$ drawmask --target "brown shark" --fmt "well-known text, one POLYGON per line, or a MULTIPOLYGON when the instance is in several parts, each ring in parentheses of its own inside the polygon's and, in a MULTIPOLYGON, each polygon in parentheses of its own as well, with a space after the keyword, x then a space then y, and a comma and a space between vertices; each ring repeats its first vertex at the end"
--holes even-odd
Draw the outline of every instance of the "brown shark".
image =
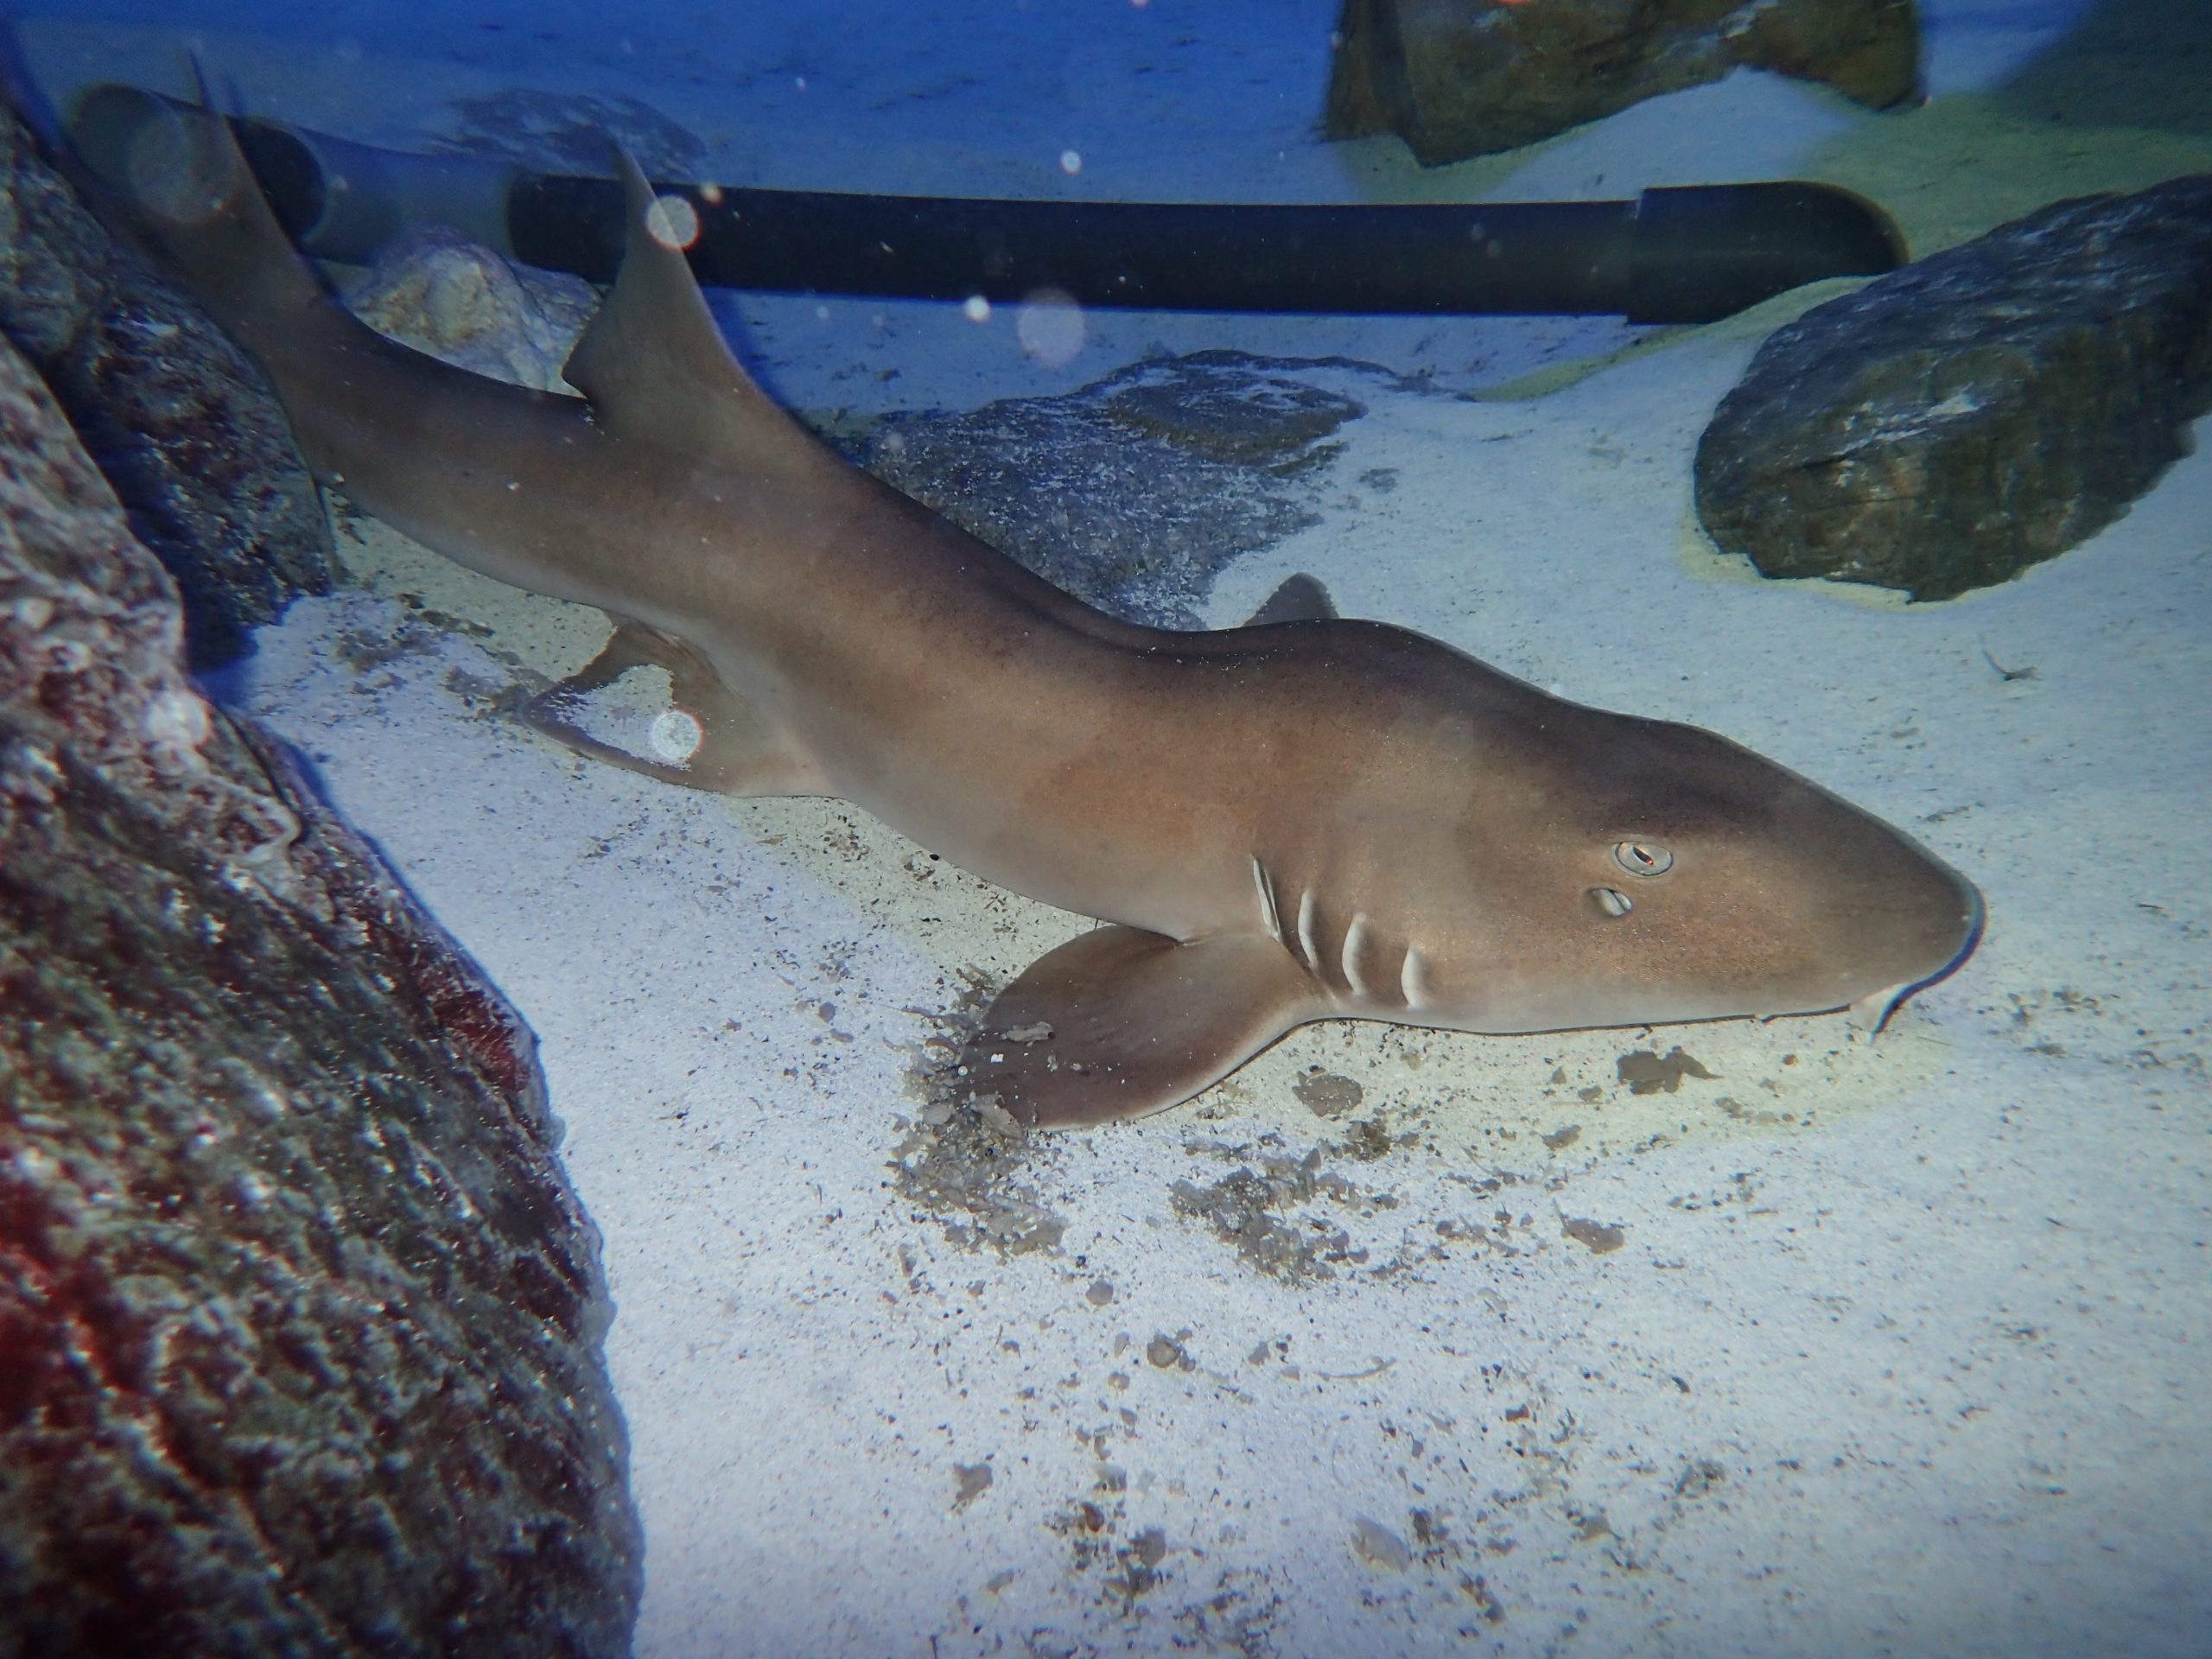
POLYGON ((603 608, 617 624, 605 654, 539 709, 541 723, 569 742, 674 782, 741 795, 835 794, 992 881, 1106 923, 1046 954, 1001 993, 963 1057, 972 1089, 1027 1125, 1081 1125, 1154 1111, 1192 1096, 1304 1021, 1345 1016, 1483 1033, 1855 1010, 1870 1025, 1970 950, 1982 918, 1976 889, 1907 836, 1796 774, 1707 730, 1567 702, 1405 628, 1334 617, 1294 589, 1252 626, 1218 632, 1160 632, 1096 612, 834 455, 754 387, 728 350, 647 182, 626 156, 626 261, 565 372, 584 398, 537 393, 471 375, 385 340, 346 315, 289 247, 220 123, 194 114, 143 139, 127 182, 140 220, 207 307, 267 368, 315 472, 375 515, 463 564, 521 588, 603 608), (567 719, 568 700, 646 662, 662 664, 702 739, 684 761, 650 761, 605 748, 567 719))

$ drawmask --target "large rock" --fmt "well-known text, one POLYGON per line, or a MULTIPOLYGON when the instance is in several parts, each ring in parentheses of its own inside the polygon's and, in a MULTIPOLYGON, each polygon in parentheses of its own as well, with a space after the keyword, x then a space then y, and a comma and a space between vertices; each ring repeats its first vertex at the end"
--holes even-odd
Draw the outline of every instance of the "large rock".
POLYGON ((2059 203, 1810 310, 1766 340, 1701 437, 1694 463, 1697 510, 1714 541, 1776 577, 1824 576, 1903 589, 1916 599, 1941 599, 2004 580, 2082 541, 2120 515, 2189 445, 2188 422, 2212 408, 2212 175, 2195 175, 2129 196, 2100 195, 2059 203))
POLYGON ((1344 360, 1291 361, 1215 350, 1137 364, 1071 394, 1001 401, 967 414, 904 416, 874 430, 855 457, 869 470, 1069 592, 1124 619, 1164 627, 1197 627, 1214 578, 1230 563, 1319 521, 1313 503, 1319 480, 1341 445, 1331 440, 1339 426, 1365 412, 1353 392, 1364 385, 1398 383, 1385 369, 1344 360))
POLYGON ((639 1535, 625 1491, 623 1432, 599 1351, 605 1317, 592 1231, 561 1174, 530 1035, 504 1002, 304 787, 268 740, 205 705, 181 673, 176 595, 22 359, 0 342, 0 1659, 264 1659, 264 1656, 613 1656, 625 1651, 639 1588, 639 1535))
POLYGON ((1342 138, 1396 131, 1426 166, 1528 145, 1659 94, 1718 79, 1741 66, 1826 83, 1861 103, 1884 108, 1916 95, 1919 32, 1912 0, 1343 0, 1325 124, 1328 137, 1342 138))
POLYGON ((259 371, 200 313, 105 231, 41 154, 35 137, 10 110, 0 104, 0 329, 39 367, 130 514, 132 529, 169 570, 183 595, 190 661, 203 669, 243 655, 251 627, 274 620, 294 594, 327 592, 334 580, 329 526, 281 410, 259 371))

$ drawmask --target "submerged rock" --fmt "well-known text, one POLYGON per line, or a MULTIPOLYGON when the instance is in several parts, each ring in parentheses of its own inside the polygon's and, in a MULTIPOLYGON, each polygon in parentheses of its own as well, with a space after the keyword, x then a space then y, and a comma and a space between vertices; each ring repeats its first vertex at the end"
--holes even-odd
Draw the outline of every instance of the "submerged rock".
POLYGON ((446 226, 432 225, 411 232, 379 253, 376 265, 344 296, 348 308, 370 327, 398 341, 473 372, 541 391, 574 394, 561 371, 600 301, 598 292, 581 278, 517 265, 446 226))
POLYGON ((21 357, 0 342, 0 1659, 259 1659, 263 1656, 612 1656, 625 1652, 639 1589, 639 1535, 626 1495, 624 1434, 599 1351, 606 1316, 592 1230, 560 1172, 530 1033, 503 1001, 302 783, 270 740, 204 704, 181 674, 176 595, 21 357))
POLYGON ((1545 0, 1540 4, 1501 3, 1501 0, 1343 0, 1325 121, 1326 135, 1338 139, 1395 131, 1426 166, 1529 145, 1660 94, 1719 79, 1738 67, 1760 68, 1825 84, 1866 105, 1887 108, 1917 91, 1918 28, 1911 0, 1651 0, 1629 7, 1616 0, 1545 0))
POLYGON ((608 167, 610 141, 620 143, 653 179, 697 178, 709 156, 708 145, 698 135, 656 108, 636 98, 517 88, 449 99, 428 147, 433 153, 473 156, 549 172, 605 176, 608 167))
POLYGON ((114 241, 42 154, 33 134, 0 104, 0 329, 38 367, 128 512, 132 530, 168 569, 182 595, 189 659, 196 669, 217 665, 245 654, 251 627, 276 620, 293 595, 328 592, 334 576, 329 526, 279 406, 258 369, 196 309, 162 282, 137 254, 114 241))
POLYGON ((1341 388, 1363 380, 1395 385, 1398 378, 1372 365, 1336 360, 1296 363, 1219 350, 1139 363, 1071 394, 1000 401, 968 414, 900 416, 872 432, 857 457, 862 466, 1070 593, 1128 620, 1169 627, 1194 627, 1215 578, 1230 562, 1319 521, 1312 502, 1316 478, 1341 447, 1329 440, 1365 408, 1341 388))
POLYGON ((1823 576, 1902 589, 1917 600, 1942 599, 2005 580, 2080 543, 2120 516, 2188 446, 2188 423, 2212 408, 2212 175, 2194 175, 2131 195, 2099 195, 2062 202, 1817 307, 1770 336, 1701 436, 1694 464, 1697 510, 1713 540, 1774 577, 1823 576))

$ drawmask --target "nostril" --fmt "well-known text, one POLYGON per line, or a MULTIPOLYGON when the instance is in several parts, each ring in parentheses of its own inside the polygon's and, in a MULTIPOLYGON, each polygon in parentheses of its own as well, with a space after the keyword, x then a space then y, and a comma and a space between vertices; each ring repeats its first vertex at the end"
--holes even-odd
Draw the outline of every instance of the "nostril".
POLYGON ((1627 915, 1633 908, 1631 901, 1619 891, 1610 887, 1599 887, 1590 890, 1590 896, 1596 907, 1608 918, 1618 918, 1627 915))

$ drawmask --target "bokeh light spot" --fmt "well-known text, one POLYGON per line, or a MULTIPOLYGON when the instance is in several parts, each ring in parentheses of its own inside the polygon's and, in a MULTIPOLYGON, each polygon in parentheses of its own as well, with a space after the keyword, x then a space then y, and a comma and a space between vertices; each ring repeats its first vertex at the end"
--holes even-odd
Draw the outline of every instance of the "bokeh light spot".
POLYGON ((703 729, 696 718, 683 709, 669 709, 655 716, 649 731, 649 741, 657 757, 671 764, 686 761, 698 750, 703 741, 703 729))
POLYGON ((658 196, 647 212, 645 221, 647 232, 662 246, 680 251, 690 247, 698 239, 700 224, 695 207, 684 198, 672 194, 658 196))
POLYGON ((1088 334, 1083 307, 1066 291, 1055 288, 1042 288, 1026 296, 1016 316, 1016 335, 1025 352, 1047 367, 1058 368, 1072 359, 1082 348, 1088 334))

